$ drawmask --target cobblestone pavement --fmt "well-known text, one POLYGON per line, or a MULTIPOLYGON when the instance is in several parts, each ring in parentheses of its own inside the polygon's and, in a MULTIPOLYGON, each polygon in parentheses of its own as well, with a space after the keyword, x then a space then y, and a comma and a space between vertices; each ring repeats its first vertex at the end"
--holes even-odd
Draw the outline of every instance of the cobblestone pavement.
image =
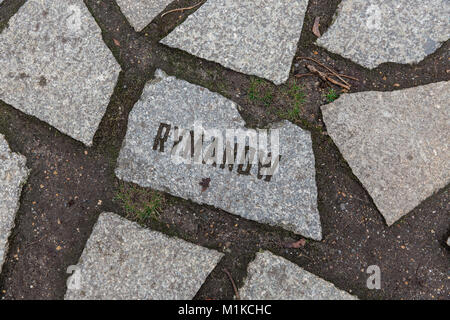
POLYGON ((0 0, 0 298, 5 299, 380 299, 448 299, 449 239, 450 122, 449 1, 341 0, 176 1, 0 0))

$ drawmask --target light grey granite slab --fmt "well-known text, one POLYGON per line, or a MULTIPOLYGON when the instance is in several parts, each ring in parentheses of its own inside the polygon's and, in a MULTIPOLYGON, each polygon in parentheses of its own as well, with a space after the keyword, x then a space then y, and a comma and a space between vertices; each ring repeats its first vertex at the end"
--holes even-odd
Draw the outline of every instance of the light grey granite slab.
POLYGON ((174 0, 116 0, 116 1, 124 15, 136 31, 141 31, 145 27, 157 16, 164 10, 166 6, 170 4, 174 0))
MULTIPOLYGON (((216 166, 189 161, 188 163, 178 162, 173 155, 174 143, 178 138, 174 127, 190 130, 198 123, 205 129, 218 129, 221 135, 225 129, 244 129, 245 123, 238 112, 238 105, 218 94, 201 87, 173 77, 168 77, 158 69, 155 80, 148 82, 140 99, 135 105, 129 117, 127 133, 118 160, 116 171, 118 178, 144 186, 159 190, 203 204, 211 205, 252 220, 278 226, 317 240, 321 240, 321 230, 320 219, 317 207, 317 189, 315 179, 315 163, 310 133, 287 121, 273 125, 271 134, 278 129, 280 156, 278 171, 271 175, 270 181, 266 181, 267 175, 263 176, 258 163, 254 162, 248 174, 239 174, 237 164, 229 171, 228 164, 221 168, 223 156, 219 158, 216 166), (155 143, 161 123, 171 126, 162 153, 159 145, 155 148, 155 143), (210 179, 209 186, 205 191, 200 184, 206 179, 210 179)), ((209 140, 205 139, 203 154, 209 149, 209 140)), ((200 133, 194 140, 199 141, 200 133)), ((261 164, 271 163, 263 160, 261 164)))
POLYGON ((72 277, 79 277, 78 282, 73 279, 69 279, 70 285, 65 296, 65 300, 116 300, 121 299, 128 300, 132 299, 147 300, 169 300, 192 299, 208 276, 222 257, 221 253, 189 243, 183 240, 169 237, 159 232, 146 229, 113 213, 102 213, 88 241, 72 277))
POLYGON ((255 260, 250 263, 247 270, 248 274, 243 286, 239 291, 241 299, 246 300, 355 300, 357 298, 344 291, 337 288, 331 283, 303 269, 283 258, 275 255, 267 251, 257 253, 255 260))
POLYGON ((290 70, 302 29, 304 17, 307 8, 308 0, 209 0, 196 11, 162 41, 163 44, 181 49, 199 57, 219 63, 225 67, 247 74, 254 75, 265 78, 277 84, 285 82, 288 78, 290 70))
POLYGON ((29 171, 26 167, 26 158, 20 154, 12 153, 3 135, 0 134, 0 273, 1 273, 3 262, 8 249, 8 241, 11 231, 14 226, 15 216, 19 207, 19 203, 22 187, 28 177, 29 171))
POLYGON ((334 22, 323 35, 317 40, 317 44, 332 52, 340 55, 370 69, 377 67, 380 63, 391 62, 406 64, 411 63, 417 63, 438 49, 450 36, 450 0, 343 0, 338 9, 334 22))
POLYGON ((438 190, 446 186, 450 180, 450 151, 449 147, 450 135, 450 81, 431 84, 392 92, 363 92, 343 95, 333 103, 322 106, 323 118, 329 133, 353 171, 371 196, 375 204, 385 218, 388 225, 392 224, 438 190))
POLYGON ((8 26, 0 35, 0 99, 25 113, 32 115, 48 123, 67 135, 88 145, 92 144, 92 139, 105 112, 115 85, 120 69, 112 54, 103 42, 100 29, 84 4, 82 0, 28 0, 10 20, 8 26))

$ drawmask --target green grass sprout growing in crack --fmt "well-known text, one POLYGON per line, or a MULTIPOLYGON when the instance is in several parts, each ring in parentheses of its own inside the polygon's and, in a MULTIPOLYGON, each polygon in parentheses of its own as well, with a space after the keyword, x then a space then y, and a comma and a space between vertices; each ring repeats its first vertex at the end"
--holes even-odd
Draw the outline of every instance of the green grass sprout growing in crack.
POLYGON ((273 93, 270 88, 269 90, 268 88, 268 84, 262 80, 257 78, 252 78, 248 92, 248 99, 252 102, 258 102, 262 103, 265 107, 270 107, 273 101, 273 93))
POLYGON ((325 96, 327 101, 330 103, 336 100, 339 96, 339 95, 334 89, 330 88, 325 96))
POLYGON ((158 219, 163 203, 164 198, 161 194, 155 191, 147 190, 132 186, 121 185, 120 189, 116 195, 115 200, 120 202, 128 215, 136 219, 142 223, 150 219, 158 219))
POLYGON ((301 86, 294 82, 292 86, 289 88, 287 92, 289 97, 293 100, 293 107, 286 113, 285 118, 293 122, 295 122, 299 120, 301 112, 301 106, 305 103, 306 99, 306 95, 303 90, 301 86))

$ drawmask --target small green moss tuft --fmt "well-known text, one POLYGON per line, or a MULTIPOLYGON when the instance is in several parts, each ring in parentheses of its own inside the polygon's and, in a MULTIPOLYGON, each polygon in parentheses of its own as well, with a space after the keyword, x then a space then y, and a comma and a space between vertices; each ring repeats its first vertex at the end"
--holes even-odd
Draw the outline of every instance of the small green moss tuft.
POLYGON ((339 95, 334 89, 330 88, 325 96, 327 101, 330 103, 336 100, 339 96, 339 95))
POLYGON ((286 119, 292 122, 296 122, 300 121, 301 111, 302 105, 305 103, 306 99, 306 95, 303 90, 303 87, 302 87, 295 82, 287 89, 287 91, 286 92, 288 96, 292 101, 292 108, 286 112, 281 115, 281 117, 286 119))
POLYGON ((274 98, 273 95, 272 89, 269 88, 269 84, 262 80, 257 78, 252 78, 251 81, 249 89, 247 95, 250 102, 262 103, 265 107, 270 107, 272 104, 274 98))
POLYGON ((135 218, 142 223, 150 219, 158 220, 162 206, 164 201, 164 197, 161 193, 154 191, 127 185, 123 184, 120 188, 115 197, 116 201, 120 202, 126 212, 131 218, 135 218))

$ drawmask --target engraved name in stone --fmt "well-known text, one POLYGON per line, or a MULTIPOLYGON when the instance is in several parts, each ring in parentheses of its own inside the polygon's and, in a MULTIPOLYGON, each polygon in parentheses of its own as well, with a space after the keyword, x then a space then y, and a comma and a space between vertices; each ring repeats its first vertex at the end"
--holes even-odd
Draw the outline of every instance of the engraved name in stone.
POLYGON ((251 175, 252 166, 257 166, 257 178, 270 183, 273 175, 277 173, 281 157, 279 150, 279 129, 260 129, 256 130, 250 129, 204 129, 201 124, 196 123, 193 129, 183 129, 168 123, 160 123, 153 142, 153 150, 163 153, 169 153, 173 162, 177 164, 204 164, 223 169, 227 168, 230 172, 235 169, 238 174, 243 175, 251 175))

